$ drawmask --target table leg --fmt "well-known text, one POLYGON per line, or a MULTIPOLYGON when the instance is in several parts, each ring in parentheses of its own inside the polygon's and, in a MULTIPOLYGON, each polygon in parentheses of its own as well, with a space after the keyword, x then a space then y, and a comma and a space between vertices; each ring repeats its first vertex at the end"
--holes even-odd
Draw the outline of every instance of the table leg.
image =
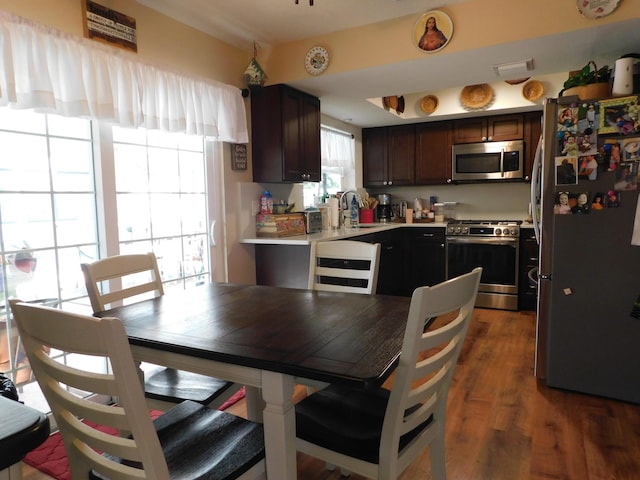
POLYGON ((292 376, 268 371, 262 371, 262 395, 266 404, 263 415, 265 437, 267 478, 271 479, 286 480, 295 480, 297 476, 296 463, 295 432, 295 412, 292 400, 294 388, 294 380, 292 376))
POLYGON ((260 388, 257 387, 245 386, 245 398, 247 409, 247 418, 252 421, 260 423, 263 423, 262 413, 263 413, 265 406, 260 388))

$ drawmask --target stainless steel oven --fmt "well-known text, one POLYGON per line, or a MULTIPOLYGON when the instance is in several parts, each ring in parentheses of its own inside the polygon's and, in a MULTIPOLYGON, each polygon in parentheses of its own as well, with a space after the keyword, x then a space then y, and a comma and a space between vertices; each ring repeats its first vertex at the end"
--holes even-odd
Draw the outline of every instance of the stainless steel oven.
POLYGON ((518 310, 519 245, 520 221, 497 221, 457 220, 448 223, 446 233, 446 278, 452 278, 467 272, 480 265, 483 269, 476 304, 479 307, 513 310, 518 310))

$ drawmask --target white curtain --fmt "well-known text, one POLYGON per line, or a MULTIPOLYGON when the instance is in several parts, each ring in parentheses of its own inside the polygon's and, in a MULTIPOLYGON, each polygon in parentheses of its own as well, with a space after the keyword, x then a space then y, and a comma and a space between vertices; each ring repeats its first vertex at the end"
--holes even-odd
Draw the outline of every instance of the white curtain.
POLYGON ((188 77, 143 63, 132 53, 59 31, 0 10, 0 105, 48 113, 110 121, 122 127, 138 127, 206 136, 223 142, 248 143, 248 133, 244 103, 239 88, 218 82, 188 77))
POLYGON ((354 141, 350 134, 330 129, 331 128, 321 127, 321 162, 323 167, 337 167, 351 169, 355 169, 355 162, 354 141))

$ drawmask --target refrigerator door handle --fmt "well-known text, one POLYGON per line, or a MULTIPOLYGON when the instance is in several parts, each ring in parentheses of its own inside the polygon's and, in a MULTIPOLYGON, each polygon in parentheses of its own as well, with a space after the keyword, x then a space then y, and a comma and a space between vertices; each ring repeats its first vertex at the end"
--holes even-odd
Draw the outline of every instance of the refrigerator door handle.
POLYGON ((539 204, 541 197, 541 176, 542 160, 543 156, 542 151, 543 137, 540 135, 533 162, 532 173, 531 190, 530 195, 532 221, 535 235, 537 243, 540 244, 540 231, 539 204))

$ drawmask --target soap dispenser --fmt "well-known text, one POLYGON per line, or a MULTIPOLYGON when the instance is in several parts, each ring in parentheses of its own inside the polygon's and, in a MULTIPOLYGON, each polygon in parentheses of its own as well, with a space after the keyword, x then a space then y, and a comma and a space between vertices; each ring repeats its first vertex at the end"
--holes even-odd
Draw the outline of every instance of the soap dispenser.
POLYGON ((355 194, 352 196, 351 205, 351 225, 352 227, 356 227, 358 226, 359 216, 359 208, 357 199, 355 194))

